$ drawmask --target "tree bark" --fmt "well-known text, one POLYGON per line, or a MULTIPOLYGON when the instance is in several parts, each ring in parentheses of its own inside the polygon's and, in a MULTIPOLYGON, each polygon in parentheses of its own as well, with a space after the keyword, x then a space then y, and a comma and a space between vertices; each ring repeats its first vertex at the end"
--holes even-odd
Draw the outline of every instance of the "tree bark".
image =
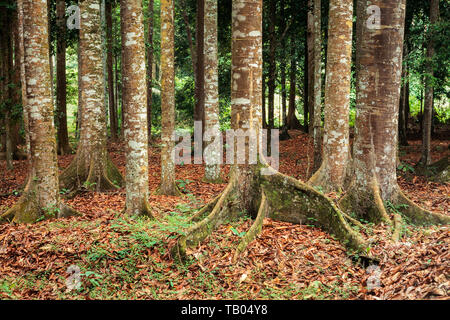
POLYGON ((312 172, 316 172, 320 167, 322 160, 322 109, 321 111, 322 85, 321 51, 322 45, 321 20, 321 0, 314 0, 314 50, 313 57, 314 55, 313 96, 313 112, 312 120, 313 126, 312 130, 314 145, 314 160, 312 172))
POLYGON ((300 129, 302 128, 300 123, 296 116, 296 86, 297 78, 296 80, 297 68, 296 54, 295 39, 293 35, 291 38, 291 49, 290 53, 291 57, 290 68, 290 79, 289 106, 287 118, 287 128, 291 129, 300 129))
POLYGON ((417 206, 402 193, 397 183, 396 168, 397 139, 398 111, 401 80, 403 39, 404 35, 405 1, 383 0, 370 1, 366 0, 358 0, 357 5, 357 32, 360 37, 357 43, 357 99, 356 136, 353 149, 354 177, 353 185, 342 200, 341 204, 348 212, 352 212, 366 220, 375 222, 384 221, 393 225, 388 213, 394 208, 409 218, 412 223, 420 224, 439 223, 450 223, 450 218, 439 214, 429 212, 417 206), (375 27, 365 22, 370 21, 371 11, 367 9, 371 5, 377 5, 383 14, 379 27, 375 27))
POLYGON ((58 153, 63 155, 73 153, 69 143, 67 121, 66 92, 67 94, 66 81, 66 37, 65 0, 58 0, 56 4, 57 24, 58 29, 57 38, 57 50, 56 54, 57 58, 56 84, 56 118, 58 122, 57 130, 58 142, 58 153))
POLYGON ((314 186, 320 186, 326 192, 343 190, 349 158, 349 115, 352 45, 353 5, 353 0, 330 0, 329 18, 326 80, 325 93, 325 125, 323 146, 324 152, 323 157, 323 161, 320 168, 311 178, 309 183, 314 186))
POLYGON ((427 74, 425 77, 425 97, 423 118, 423 122, 422 129, 423 127, 422 148, 422 155, 419 164, 425 166, 430 165, 432 160, 431 157, 431 140, 432 122, 433 104, 434 96, 433 79, 434 73, 433 62, 435 51, 433 37, 434 32, 431 30, 438 21, 439 17, 439 0, 430 0, 430 18, 429 33, 430 37, 428 41, 426 57, 427 59, 427 67, 426 65, 427 74))
MULTIPOLYGON (((284 53, 282 53, 280 59, 281 59, 280 63, 281 95, 282 96, 281 111, 280 127, 286 127, 287 123, 287 100, 286 77, 286 58, 284 53)), ((285 33, 286 27, 285 1, 286 0, 281 0, 280 5, 281 9, 280 10, 280 31, 285 33)), ((286 41, 284 36, 280 34, 281 38, 280 44, 281 48, 286 48, 286 41)))
POLYGON ((164 195, 179 195, 179 191, 175 182, 175 164, 172 155, 175 146, 172 138, 175 128, 175 91, 174 46, 174 5, 173 0, 161 0, 161 93, 162 126, 161 135, 162 140, 161 157, 161 182, 158 193, 164 195))
POLYGON ((60 177, 60 187, 75 191, 83 187, 90 190, 104 191, 117 189, 123 183, 123 177, 108 155, 106 146, 107 138, 103 68, 102 45, 102 35, 100 9, 100 4, 98 0, 85 0, 80 3, 81 18, 80 23, 81 27, 80 32, 81 84, 81 128, 79 144, 75 158, 69 166, 62 173, 60 177))
POLYGON ((75 214, 77 213, 60 202, 58 184, 58 169, 56 149, 55 129, 53 121, 53 102, 51 97, 50 84, 51 79, 49 61, 48 27, 47 8, 46 3, 30 0, 18 0, 18 4, 21 44, 21 54, 23 54, 23 72, 22 85, 26 94, 24 111, 28 116, 27 120, 28 124, 31 155, 30 159, 31 169, 31 174, 23 195, 13 207, 0 216, 0 221, 25 222, 29 223, 46 218, 61 217, 75 214))
POLYGON ((276 18, 276 0, 270 0, 269 5, 269 11, 270 9, 269 18, 269 64, 268 87, 268 129, 274 129, 274 111, 276 80, 276 62, 275 58, 276 50, 276 36, 275 32, 276 18))
POLYGON ((205 67, 204 44, 204 36, 205 0, 197 0, 197 16, 196 39, 196 51, 197 49, 196 58, 196 91, 196 101, 194 113, 194 121, 202 121, 202 125, 204 129, 204 116, 205 94, 205 67))
POLYGON ((154 11, 154 0, 149 0, 148 9, 148 36, 147 40, 148 44, 147 57, 147 105, 148 139, 150 143, 152 136, 151 132, 152 126, 152 119, 153 97, 153 62, 154 52, 153 45, 154 11))
POLYGON ((147 101, 145 57, 144 26, 143 22, 142 1, 138 0, 121 0, 120 4, 121 14, 122 57, 123 87, 123 101, 128 111, 125 115, 126 167, 126 197, 125 210, 126 214, 134 216, 140 216, 142 215, 151 216, 151 210, 148 201, 149 190, 148 183, 148 140, 147 117, 147 101))
POLYGON ((118 130, 116 109, 115 102, 114 82, 113 63, 113 44, 112 25, 113 27, 112 18, 112 4, 110 0, 107 0, 105 4, 106 35, 107 47, 107 69, 108 89, 109 115, 110 125, 111 139, 114 141, 118 140, 118 130))
MULTIPOLYGON (((210 138, 215 139, 220 134, 219 111, 218 73, 217 27, 218 20, 217 13, 217 0, 205 0, 205 15, 204 22, 205 28, 204 32, 205 40, 205 82, 205 134, 211 134, 210 138)), ((221 182, 221 173, 220 164, 222 161, 222 142, 220 138, 220 141, 212 141, 205 149, 204 153, 207 161, 205 169, 205 173, 204 180, 213 183, 221 182)))
MULTIPOLYGON (((174 258, 183 261, 186 257, 186 248, 198 246, 219 225, 245 212, 255 218, 253 225, 243 237, 235 252, 233 260, 236 261, 248 245, 261 230, 264 218, 268 217, 276 220, 294 223, 304 223, 310 220, 315 221, 317 225, 334 234, 350 247, 360 250, 368 246, 345 220, 343 215, 332 201, 312 188, 294 179, 276 172, 265 164, 264 156, 260 156, 256 164, 248 162, 247 158, 244 164, 233 164, 230 181, 223 193, 202 209, 197 217, 209 213, 206 217, 191 227, 180 237, 171 251, 174 258)), ((232 30, 232 128, 236 130, 254 130, 256 137, 260 138, 262 126, 261 116, 262 58, 262 0, 233 0, 232 30)), ((260 152, 261 145, 256 146, 245 141, 246 156, 251 152, 260 152)))

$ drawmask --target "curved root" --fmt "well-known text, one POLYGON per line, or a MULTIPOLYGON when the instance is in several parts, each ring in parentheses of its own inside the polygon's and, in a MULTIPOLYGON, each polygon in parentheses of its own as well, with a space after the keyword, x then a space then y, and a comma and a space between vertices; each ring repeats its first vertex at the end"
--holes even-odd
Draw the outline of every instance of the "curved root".
POLYGON ((233 263, 236 263, 240 255, 247 247, 257 236, 257 235, 261 233, 264 219, 267 214, 269 209, 266 197, 263 191, 262 195, 261 202, 256 219, 248 231, 244 236, 237 248, 234 255, 233 259, 233 263))

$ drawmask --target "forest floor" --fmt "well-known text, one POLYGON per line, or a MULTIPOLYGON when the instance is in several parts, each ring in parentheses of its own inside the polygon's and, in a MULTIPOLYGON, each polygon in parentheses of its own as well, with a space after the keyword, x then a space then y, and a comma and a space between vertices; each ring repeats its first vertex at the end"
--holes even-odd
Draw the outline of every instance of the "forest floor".
MULTIPOLYGON (((390 235, 388 226, 368 224, 361 233, 372 242, 369 250, 380 258, 379 266, 369 266, 355 263, 355 258, 332 236, 312 226, 276 222, 269 219, 264 220, 263 231, 242 255, 236 264, 231 263, 235 248, 243 234, 251 225, 250 217, 228 222, 220 227, 197 248, 190 250, 190 259, 184 266, 173 262, 168 249, 190 224, 185 220, 200 206, 220 193, 227 186, 202 183, 203 167, 199 165, 177 166, 178 185, 185 195, 180 197, 150 196, 150 203, 157 219, 152 221, 146 218, 131 219, 121 214, 125 200, 125 189, 109 193, 84 192, 66 202, 84 215, 80 217, 42 221, 32 225, 0 225, 0 299, 450 299, 450 235, 448 226, 417 228, 404 223, 403 236, 398 244, 388 241, 390 235), (73 264, 81 269, 81 288, 69 291, 66 286, 67 270, 73 264)), ((450 185, 430 182, 425 178, 414 174, 413 166, 420 158, 420 141, 410 141, 410 146, 400 148, 400 158, 403 164, 399 174, 399 184, 411 199, 425 208, 444 214, 450 214, 450 185)), ((302 180, 308 176, 312 158, 312 143, 308 136, 298 131, 291 131, 292 139, 280 142, 280 171, 302 180)), ((16 202, 27 174, 27 161, 14 161, 14 172, 6 172, 5 161, 0 161, 0 213, 16 202)), ((150 191, 156 190, 160 179, 159 148, 156 142, 150 149, 149 170, 150 191)), ((450 140, 435 140, 431 146, 434 161, 448 154, 450 140)), ((123 173, 125 162, 122 145, 111 143, 108 148, 113 159, 123 173)), ((74 155, 59 157, 60 168, 66 167, 72 160, 74 155)), ((229 167, 225 167, 223 176, 226 182, 229 167)), ((336 199, 343 195, 329 194, 336 199)))

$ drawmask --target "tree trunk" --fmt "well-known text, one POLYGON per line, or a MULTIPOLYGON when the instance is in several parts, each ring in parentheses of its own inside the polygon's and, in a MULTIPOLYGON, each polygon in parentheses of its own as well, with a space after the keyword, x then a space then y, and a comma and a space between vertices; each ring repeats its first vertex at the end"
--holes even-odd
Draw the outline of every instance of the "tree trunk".
POLYGON ((330 0, 327 60, 327 72, 325 92, 325 125, 323 146, 324 150, 323 161, 320 168, 311 178, 309 183, 314 186, 321 186, 326 192, 335 191, 341 191, 344 186, 344 181, 346 176, 349 154, 349 115, 352 45, 353 0, 330 0))
POLYGON ((179 191, 175 182, 175 164, 172 155, 175 146, 172 138, 175 128, 175 91, 174 46, 174 5, 173 0, 161 0, 161 70, 162 74, 161 81, 161 104, 162 124, 161 137, 162 141, 161 156, 161 182, 158 193, 164 195, 179 195, 179 191))
POLYGON ((204 32, 205 4, 205 0, 197 0, 197 15, 196 38, 196 72, 195 76, 196 78, 195 89, 196 87, 195 94, 196 98, 195 100, 194 121, 202 121, 202 125, 204 128, 204 115, 205 93, 205 67, 204 44, 204 32))
MULTIPOLYGON (((218 76, 218 60, 217 37, 217 25, 218 21, 217 12, 217 0, 205 0, 205 17, 204 21, 205 27, 204 33, 205 37, 205 82, 205 135, 208 135, 212 140, 220 134, 219 111, 218 76)), ((221 182, 221 173, 220 164, 222 161, 222 142, 220 138, 220 141, 213 141, 206 147, 204 152, 206 163, 204 180, 213 183, 221 182)))
POLYGON ((105 4, 106 35, 107 47, 107 67, 108 89, 109 115, 110 125, 111 139, 116 142, 118 138, 118 130, 116 109, 115 102, 114 82, 113 63, 113 52, 112 17, 112 5, 111 1, 107 0, 105 4))
POLYGON ((307 26, 307 57, 308 63, 307 76, 308 74, 307 83, 307 92, 308 101, 307 99, 308 111, 308 132, 312 138, 313 137, 314 131, 314 84, 314 61, 315 63, 314 54, 314 19, 314 0, 308 0, 307 26))
POLYGON ((56 118, 58 122, 57 130, 58 142, 58 153, 63 155, 72 153, 72 150, 69 144, 67 121, 66 92, 67 92, 66 85, 66 40, 65 5, 65 0, 58 0, 56 5, 57 23, 58 30, 57 37, 57 50, 56 54, 57 58, 56 85, 56 118))
POLYGON ((274 111, 276 80, 276 62, 275 58, 276 52, 276 36, 275 32, 276 16, 276 0, 270 0, 269 4, 269 8, 270 12, 269 15, 269 67, 268 90, 268 129, 274 129, 274 111))
POLYGON ((53 106, 50 89, 50 71, 48 55, 48 30, 47 7, 45 3, 32 0, 18 0, 18 8, 20 25, 21 51, 24 55, 23 60, 23 73, 27 76, 22 78, 22 86, 26 88, 26 94, 24 112, 28 114, 28 123, 31 152, 31 174, 23 195, 15 205, 0 217, 0 221, 28 222, 29 223, 46 218, 69 216, 77 213, 60 202, 58 184, 58 169, 56 149, 55 130, 53 120, 53 106))
POLYGON ((396 167, 398 111, 401 80, 403 38, 404 34, 405 1, 383 0, 370 1, 366 0, 358 0, 357 5, 357 24, 359 39, 357 43, 357 99, 356 136, 353 149, 354 177, 353 185, 341 201, 341 205, 347 210, 366 220, 375 222, 384 221, 395 226, 400 227, 395 211, 400 211, 414 223, 421 224, 450 222, 450 218, 439 214, 428 212, 416 205, 404 196, 397 183, 396 167), (383 14, 379 27, 366 23, 371 20, 371 11, 367 11, 369 4, 378 6, 383 14), (390 219, 388 211, 394 209, 394 224, 390 219))
POLYGON ((295 40, 294 36, 291 36, 291 49, 290 56, 291 54, 290 79, 289 105, 287 120, 287 128, 292 129, 301 129, 301 125, 299 121, 296 116, 296 78, 297 68, 295 40))
POLYGON ((80 3, 81 19, 80 39, 81 77, 81 111, 82 115, 80 138, 79 144, 75 158, 69 166, 62 173, 60 177, 60 187, 75 191, 83 188, 99 191, 114 190, 123 183, 123 177, 109 157, 106 146, 107 140, 106 119, 104 93, 102 46, 102 35, 100 9, 100 4, 98 0, 86 0, 80 3))
POLYGON ((322 44, 321 21, 321 0, 314 0, 314 70, 313 79, 314 83, 313 88, 313 112, 312 120, 313 126, 314 156, 313 168, 312 172, 316 172, 320 167, 322 160, 322 112, 321 108, 322 86, 321 50, 322 44))
POLYGON ((150 143, 152 136, 151 132, 152 126, 152 119, 153 97, 153 60, 154 52, 153 45, 154 11, 154 0, 149 0, 148 9, 148 36, 147 40, 148 44, 147 57, 147 107, 148 139, 150 143))
POLYGON ((409 107, 409 101, 408 97, 409 93, 408 90, 409 82, 408 67, 406 63, 406 58, 408 54, 407 51, 407 44, 405 43, 404 45, 402 73, 402 83, 400 95, 399 114, 399 123, 398 127, 399 135, 399 144, 402 146, 408 146, 407 136, 406 131, 406 122, 407 110, 409 107))
MULTIPOLYGON (((286 78, 286 57, 284 53, 282 53, 280 59, 281 59, 280 64, 281 92, 282 99, 281 108, 281 113, 282 115, 280 121, 280 127, 286 127, 287 123, 287 101, 286 78)), ((286 27, 285 0, 281 0, 280 3, 281 10, 280 11, 280 20, 281 18, 280 27, 280 31, 285 33, 286 27)), ((284 35, 280 35, 281 39, 280 44, 281 48, 286 48, 286 43, 284 35)))
POLYGON ((13 170, 12 130, 12 125, 11 113, 12 109, 11 96, 12 91, 10 86, 12 69, 12 54, 11 31, 10 11, 5 5, 0 8, 0 24, 3 31, 0 35, 0 68, 1 66, 0 74, 0 95, 1 93, 0 101, 3 105, 4 111, 5 137, 5 152, 6 166, 7 170, 13 170))
POLYGON ((426 56, 427 58, 427 73, 425 76, 425 98, 422 129, 423 127, 422 148, 422 155, 419 164, 424 166, 431 165, 431 137, 433 105, 434 96, 433 79, 434 74, 433 61, 435 52, 434 43, 432 37, 433 34, 432 29, 439 19, 439 0, 430 0, 430 14, 429 37, 426 56))
MULTIPOLYGON (((230 182, 224 192, 201 210, 193 219, 210 214, 191 227, 184 236, 179 237, 177 242, 171 251, 174 259, 185 260, 187 247, 196 247, 219 225, 245 212, 256 218, 251 228, 243 237, 234 254, 234 262, 239 258, 247 246, 261 230, 264 217, 287 222, 300 223, 314 220, 317 225, 334 234, 350 247, 361 250, 367 245, 345 220, 343 215, 330 199, 295 179, 276 172, 266 164, 262 155, 255 164, 246 160, 244 164, 232 164, 230 182)), ((254 135, 259 138, 261 134, 262 70, 262 0, 233 0, 232 29, 232 129, 245 131, 252 130, 254 135)), ((245 144, 246 156, 251 152, 260 152, 261 144, 255 145, 246 140, 245 144)))
POLYGON ((126 167, 126 197, 125 210, 126 214, 133 216, 139 216, 143 215, 152 216, 151 211, 148 201, 149 190, 148 183, 148 145, 147 112, 147 101, 145 58, 144 26, 143 22, 142 1, 136 0, 121 0, 120 4, 121 14, 122 57, 123 87, 123 101, 128 111, 125 115, 126 167))

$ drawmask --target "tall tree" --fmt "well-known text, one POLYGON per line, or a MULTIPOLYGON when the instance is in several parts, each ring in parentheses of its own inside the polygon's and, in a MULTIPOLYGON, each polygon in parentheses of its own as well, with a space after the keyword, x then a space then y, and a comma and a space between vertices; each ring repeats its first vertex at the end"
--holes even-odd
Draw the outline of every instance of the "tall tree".
POLYGON ((291 46, 290 53, 291 59, 290 63, 289 98, 289 105, 286 124, 288 129, 300 129, 301 125, 296 115, 296 95, 297 73, 297 65, 296 48, 295 37, 296 36, 292 35, 290 41, 290 48, 291 46))
POLYGON ((434 75, 433 60, 435 52, 433 37, 434 32, 432 31, 439 18, 439 0, 430 0, 430 17, 429 34, 430 36, 428 40, 426 56, 427 62, 425 80, 425 96, 422 131, 422 154, 419 163, 425 166, 431 164, 431 142, 432 120, 433 106, 434 96, 433 77, 434 75))
POLYGON ((161 109, 162 115, 161 124, 162 128, 161 133, 162 144, 161 153, 161 182, 158 193, 165 195, 178 195, 179 193, 175 181, 175 164, 172 155, 175 146, 172 138, 175 128, 175 91, 174 44, 174 5, 173 0, 161 0, 161 92, 161 109))
POLYGON ((5 137, 4 141, 5 145, 5 152, 6 166, 8 170, 13 170, 13 158, 12 129, 12 102, 11 77, 13 68, 12 61, 12 48, 11 25, 11 19, 9 10, 6 4, 0 7, 0 25, 3 31, 0 35, 0 106, 3 110, 4 114, 5 137))
POLYGON ((58 0, 56 4, 57 26, 56 64, 56 113, 57 125, 58 147, 58 154, 72 154, 72 149, 69 143, 67 123, 67 108, 66 97, 67 93, 66 74, 66 30, 65 7, 65 0, 58 0))
POLYGON ((154 0, 149 0, 148 9, 148 36, 147 40, 148 44, 147 57, 147 112, 148 132, 148 136, 149 142, 152 138, 151 130, 152 126, 152 120, 153 98, 153 63, 154 51, 153 47, 154 19, 154 0))
MULTIPOLYGON (((357 5, 357 99, 356 104, 358 109, 355 123, 356 136, 353 149, 354 180, 351 188, 341 201, 341 205, 347 210, 369 221, 384 221, 392 223, 386 208, 386 203, 397 208, 414 223, 418 224, 439 223, 450 223, 450 218, 439 214, 429 212, 421 208, 408 199, 402 192, 397 184, 396 165, 398 112, 401 78, 405 9, 405 0, 400 1, 392 0, 358 0, 357 5), (381 19, 377 12, 378 8, 383 15, 381 19)), ((394 238, 398 238, 401 223, 397 223, 400 217, 395 215, 394 223, 395 229, 394 238)))
POLYGON ((10 209, 0 216, 0 220, 29 223, 44 218, 69 216, 77 213, 60 202, 58 183, 58 169, 56 149, 55 129, 53 121, 53 103, 50 88, 50 78, 48 31, 47 6, 45 2, 30 0, 18 0, 18 6, 20 29, 22 63, 22 85, 26 94, 24 98, 24 111, 27 115, 27 123, 29 132, 31 173, 23 194, 17 203, 10 209))
MULTIPOLYGON (((281 116, 280 123, 286 128, 287 116, 287 101, 286 78, 286 54, 283 52, 280 57, 280 73, 281 95, 281 116)), ((285 12, 286 12, 285 5, 285 0, 280 0, 280 31, 281 33, 285 32, 287 26, 286 21, 287 18, 285 12)), ((286 48, 286 42, 284 34, 280 34, 280 48, 286 48)))
POLYGON ((321 108, 322 88, 322 70, 321 66, 322 56, 322 42, 321 19, 321 0, 314 0, 314 7, 313 11, 314 27, 313 26, 314 34, 313 55, 314 59, 313 66, 313 93, 312 121, 312 133, 314 144, 314 155, 313 172, 317 171, 321 165, 322 157, 322 112, 321 108))
POLYGON ((195 247, 203 240, 221 223, 244 212, 256 218, 253 224, 243 238, 235 253, 234 257, 235 261, 261 230, 264 218, 269 217, 276 220, 297 223, 314 220, 316 224, 333 233, 340 239, 346 242, 348 246, 355 248, 365 248, 366 244, 351 228, 331 200, 312 188, 290 177, 280 174, 266 164, 260 143, 252 143, 252 134, 259 139, 261 138, 262 70, 262 0, 233 0, 232 21, 232 128, 244 136, 251 136, 243 142, 246 152, 245 164, 236 163, 232 166, 230 182, 224 192, 201 210, 199 214, 210 213, 207 217, 191 227, 186 235, 180 237, 172 250, 173 257, 184 260, 187 247, 195 247), (254 151, 258 155, 256 163, 249 161, 254 151))
POLYGON ((107 0, 105 3, 106 36, 107 52, 106 66, 107 68, 108 92, 108 99, 110 127, 111 137, 114 142, 118 139, 118 127, 117 108, 115 102, 114 78, 113 67, 113 39, 112 6, 112 0, 107 0))
MULTIPOLYGON (((219 111, 218 73, 218 60, 217 37, 217 25, 218 21, 217 12, 217 0, 205 0, 205 17, 204 22, 205 28, 204 32, 205 38, 205 88, 205 132, 215 133, 211 138, 220 134, 219 111)), ((222 157, 222 145, 221 141, 212 141, 205 149, 205 154, 208 154, 207 159, 212 160, 212 164, 206 164, 205 171, 205 181, 212 182, 219 182, 221 177, 220 165, 222 157)))
POLYGON ((307 75, 306 84, 307 92, 306 96, 307 98, 308 120, 308 133, 313 137, 314 129, 313 131, 314 123, 314 63, 314 23, 314 0, 308 0, 307 17, 306 21, 307 25, 306 40, 306 51, 305 53, 306 57, 307 75))
POLYGON ((196 71, 195 75, 196 79, 195 89, 196 87, 195 94, 196 98, 195 102, 194 119, 196 121, 204 121, 205 87, 205 65, 204 46, 204 42, 205 10, 205 0, 197 0, 197 15, 196 38, 196 71))
POLYGON ((144 215, 151 216, 151 210, 148 201, 149 190, 148 183, 148 142, 147 117, 145 52, 144 31, 142 5, 142 1, 138 0, 121 0, 120 4, 121 14, 122 58, 123 86, 123 102, 126 106, 125 122, 126 160, 126 195, 125 212, 130 215, 144 215))
POLYGON ((80 42, 81 86, 81 126, 80 139, 76 155, 73 161, 62 173, 60 177, 60 187, 75 191, 83 187, 89 189, 100 191, 117 189, 123 182, 123 177, 111 160, 106 148, 107 138, 103 68, 102 41, 102 32, 99 0, 81 0, 79 4, 81 13, 80 26, 80 42))
POLYGON ((329 13, 328 44, 326 74, 325 101, 325 122, 323 148, 323 160, 320 168, 311 178, 309 183, 315 186, 320 186, 326 191, 339 191, 343 189, 346 175, 349 157, 349 113, 352 46, 353 6, 353 0, 330 0, 329 13))
POLYGON ((269 35, 269 58, 268 65, 269 63, 268 85, 268 129, 274 129, 274 116, 275 100, 276 78, 276 34, 275 30, 276 20, 276 0, 269 0, 269 25, 268 29, 269 35))

